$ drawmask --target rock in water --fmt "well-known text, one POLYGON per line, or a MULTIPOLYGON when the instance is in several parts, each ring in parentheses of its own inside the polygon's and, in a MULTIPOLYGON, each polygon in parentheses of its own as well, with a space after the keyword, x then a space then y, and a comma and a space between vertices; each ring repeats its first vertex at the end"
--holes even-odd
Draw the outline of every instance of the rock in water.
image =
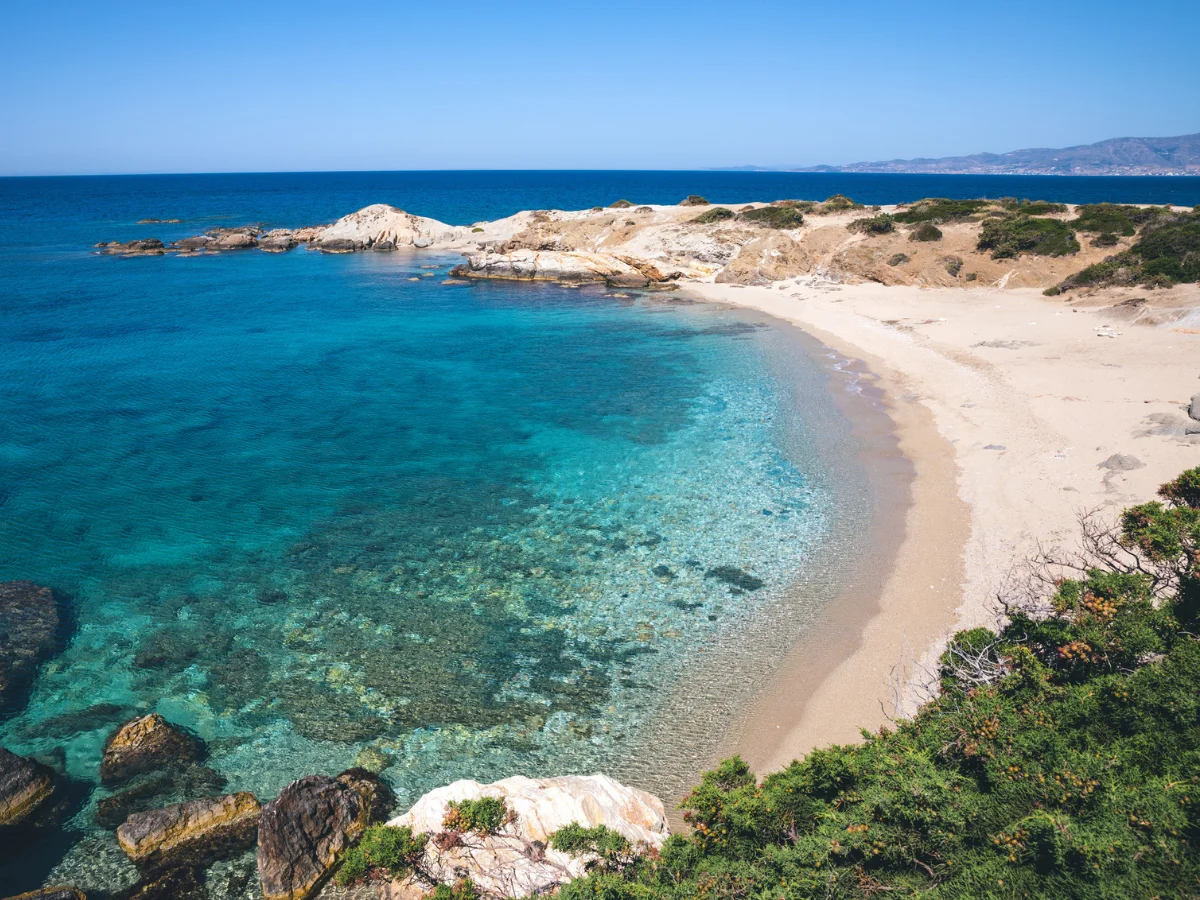
POLYGON ((198 739, 168 722, 159 714, 153 713, 127 722, 110 736, 105 744, 100 773, 102 782, 108 784, 124 780, 140 773, 154 770, 176 768, 199 761, 203 755, 203 746, 198 739))
POLYGON ((126 891, 109 895, 110 900, 208 900, 203 871, 193 868, 175 868, 142 880, 126 891))
POLYGON ((117 831, 118 842, 130 860, 143 869, 152 871, 186 866, 202 867, 250 848, 255 842, 261 807, 254 795, 246 791, 220 797, 193 800, 131 815, 117 831))
POLYGON ((51 886, 7 898, 7 900, 87 900, 86 895, 81 891, 71 886, 51 886))
POLYGON ((321 775, 311 775, 291 783, 263 809, 259 827, 258 870, 265 900, 302 900, 311 896, 326 878, 339 855, 354 842, 366 826, 368 810, 357 791, 337 780, 321 775))
POLYGON ((16 708, 35 675, 39 665, 58 648, 62 623, 57 599, 51 590, 28 581, 0 582, 0 715, 16 708))
POLYGON ((22 757, 0 747, 0 826, 13 826, 26 822, 45 805, 54 792, 54 776, 51 769, 33 760, 22 757))
POLYGON ((496 835, 461 835, 453 842, 430 841, 420 868, 443 883, 452 883, 464 874, 483 890, 496 895, 514 897, 548 893, 557 886, 586 873, 586 862, 546 847, 550 834, 573 822, 589 827, 603 825, 622 833, 632 844, 658 849, 669 835, 663 802, 647 792, 627 787, 604 775, 533 779, 517 776, 486 785, 466 779, 423 795, 409 812, 387 823, 393 826, 410 826, 414 832, 443 833, 443 822, 449 802, 486 796, 502 798, 517 818, 496 835))
POLYGON ((375 773, 360 767, 354 767, 338 775, 336 780, 353 789, 359 796, 365 808, 366 824, 373 824, 384 821, 395 805, 396 799, 391 787, 375 773))

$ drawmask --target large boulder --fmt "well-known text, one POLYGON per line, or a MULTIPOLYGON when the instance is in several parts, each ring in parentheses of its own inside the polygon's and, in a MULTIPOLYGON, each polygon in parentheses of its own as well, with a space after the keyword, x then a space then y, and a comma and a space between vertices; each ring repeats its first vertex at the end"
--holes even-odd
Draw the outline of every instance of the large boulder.
POLYGON ((125 853, 139 868, 149 871, 180 867, 204 867, 215 861, 247 850, 255 844, 261 807, 254 795, 246 791, 214 798, 197 799, 131 815, 117 831, 118 842, 125 853))
POLYGON ((351 788, 358 794, 364 805, 367 824, 373 824, 384 821, 395 805, 396 797, 390 786, 375 773, 361 767, 354 767, 338 775, 336 780, 351 788))
POLYGON ((512 280, 543 280, 573 282, 593 282, 632 287, 644 286, 661 279, 654 276, 658 274, 647 262, 639 268, 626 259, 607 254, 578 251, 543 251, 528 249, 517 249, 506 253, 484 252, 470 255, 466 264, 454 267, 450 275, 460 277, 512 280))
POLYGON ((157 712, 131 720, 119 728, 106 740, 100 770, 101 781, 106 784, 122 781, 140 773, 165 769, 179 768, 199 761, 203 756, 203 746, 198 738, 170 723, 157 712))
POLYGON ((321 775, 310 775, 291 783, 273 800, 264 807, 259 826, 258 870, 265 900, 306 900, 321 886, 341 853, 352 845, 368 824, 369 809, 356 790, 341 781, 321 775))
POLYGON ((407 813, 388 822, 391 826, 410 826, 412 831, 437 834, 444 831, 443 822, 450 802, 489 796, 501 798, 516 818, 494 835, 457 834, 451 841, 435 838, 428 843, 420 869, 442 883, 452 883, 464 874, 483 890, 499 896, 517 897, 550 892, 557 886, 585 874, 586 862, 547 847, 550 834, 573 822, 588 827, 603 825, 622 833, 632 844, 657 850, 669 835, 663 801, 644 791, 621 784, 604 775, 533 779, 517 776, 486 785, 465 779, 423 795, 407 813))
POLYGON ((28 581, 0 582, 0 715, 19 707, 41 663, 59 648, 63 623, 58 600, 51 590, 28 581))
POLYGON ((54 773, 50 768, 34 760, 23 758, 0 746, 0 827, 20 825, 29 821, 44 807, 55 791, 54 773))
POLYGON ((207 245, 207 249, 220 251, 231 250, 251 249, 257 245, 258 239, 254 233, 247 231, 228 231, 217 234, 207 245))
POLYGON ((265 233, 258 241, 258 246, 261 251, 277 253, 289 251, 298 245, 299 241, 291 230, 283 229, 278 229, 265 233))

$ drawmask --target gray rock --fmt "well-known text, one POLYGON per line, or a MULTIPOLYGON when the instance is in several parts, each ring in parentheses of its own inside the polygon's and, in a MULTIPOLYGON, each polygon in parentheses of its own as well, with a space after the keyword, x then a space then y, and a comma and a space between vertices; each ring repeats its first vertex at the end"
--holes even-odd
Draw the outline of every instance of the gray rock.
POLYGON ((413 246, 419 249, 423 249, 431 246, 432 242, 429 238, 419 237, 413 240, 413 246))
POLYGON ((389 240, 382 240, 373 244, 371 249, 378 252, 389 252, 395 250, 395 243, 389 240))
POLYGON ((212 239, 206 235, 200 235, 182 239, 176 242, 173 246, 174 248, 184 252, 193 252, 206 249, 212 239))
POLYGON ((139 773, 183 767, 201 760, 204 752, 203 745, 196 737, 170 723, 156 712, 127 722, 114 732, 105 743, 100 772, 102 784, 110 784, 125 780, 139 773))
POLYGON ((1146 465, 1135 457, 1129 455, 1117 454, 1113 454, 1109 458, 1098 464, 1099 468, 1107 469, 1113 472, 1126 471, 1130 471, 1142 468, 1146 465))
POLYGON ((359 249, 359 245, 354 241, 350 239, 333 239, 319 242, 316 246, 322 251, 328 253, 346 253, 353 252, 359 249))
POLYGON ((1200 422, 1200 392, 1191 396, 1188 412, 1189 417, 1200 422))
POLYGON ((14 710, 21 705, 41 663, 56 651, 61 641, 63 624, 58 599, 51 590, 28 581, 0 582, 0 714, 14 710))

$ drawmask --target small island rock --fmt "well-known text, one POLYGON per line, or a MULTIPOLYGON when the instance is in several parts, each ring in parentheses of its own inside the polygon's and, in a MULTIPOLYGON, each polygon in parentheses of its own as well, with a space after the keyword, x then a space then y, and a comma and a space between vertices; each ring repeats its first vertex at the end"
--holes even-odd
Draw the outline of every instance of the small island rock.
POLYGON ((259 829, 258 870, 265 900, 306 900, 321 886, 341 853, 353 843, 366 827, 369 810, 357 791, 337 780, 321 775, 310 775, 293 782, 263 808, 259 829))
POLYGON ((130 860, 143 869, 151 871, 184 866, 202 867, 250 848, 255 843, 261 807, 254 795, 246 791, 214 798, 197 799, 131 815, 117 831, 118 842, 130 860))
POLYGON ((197 738, 170 723, 156 712, 127 722, 110 736, 105 745, 101 765, 101 781, 106 784, 122 781, 139 773, 161 769, 177 768, 200 760, 203 755, 203 746, 197 738))

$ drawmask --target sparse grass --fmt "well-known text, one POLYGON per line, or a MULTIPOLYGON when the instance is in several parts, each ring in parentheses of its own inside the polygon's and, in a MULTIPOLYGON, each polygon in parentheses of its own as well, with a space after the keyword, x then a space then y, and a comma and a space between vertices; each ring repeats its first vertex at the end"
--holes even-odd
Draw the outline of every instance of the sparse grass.
POLYGON ((700 195, 688 195, 685 199, 680 202, 679 206, 705 206, 710 205, 709 201, 700 195))
POLYGON ((808 213, 813 211, 818 204, 813 201, 784 199, 774 201, 769 205, 774 206, 796 209, 803 213, 808 213))
POLYGON ((710 209, 692 219, 692 222, 700 224, 709 224, 734 218, 735 212, 724 207, 718 206, 710 209))
POLYGON ((744 211, 739 215, 740 219, 760 226, 778 229, 792 229, 801 227, 804 222, 804 216, 799 210, 789 207, 767 206, 744 211))
POLYGON ((1067 204, 1043 201, 1019 200, 1015 198, 1002 198, 996 203, 1007 211, 1016 212, 1030 216, 1042 216, 1054 214, 1060 214, 1068 212, 1067 204))
POLYGON ((1076 253, 1081 249, 1070 226, 1060 220, 1030 217, 1018 214, 984 222, 976 248, 981 251, 990 250, 993 259, 1016 258, 1025 253, 1046 256, 1064 256, 1076 253))

